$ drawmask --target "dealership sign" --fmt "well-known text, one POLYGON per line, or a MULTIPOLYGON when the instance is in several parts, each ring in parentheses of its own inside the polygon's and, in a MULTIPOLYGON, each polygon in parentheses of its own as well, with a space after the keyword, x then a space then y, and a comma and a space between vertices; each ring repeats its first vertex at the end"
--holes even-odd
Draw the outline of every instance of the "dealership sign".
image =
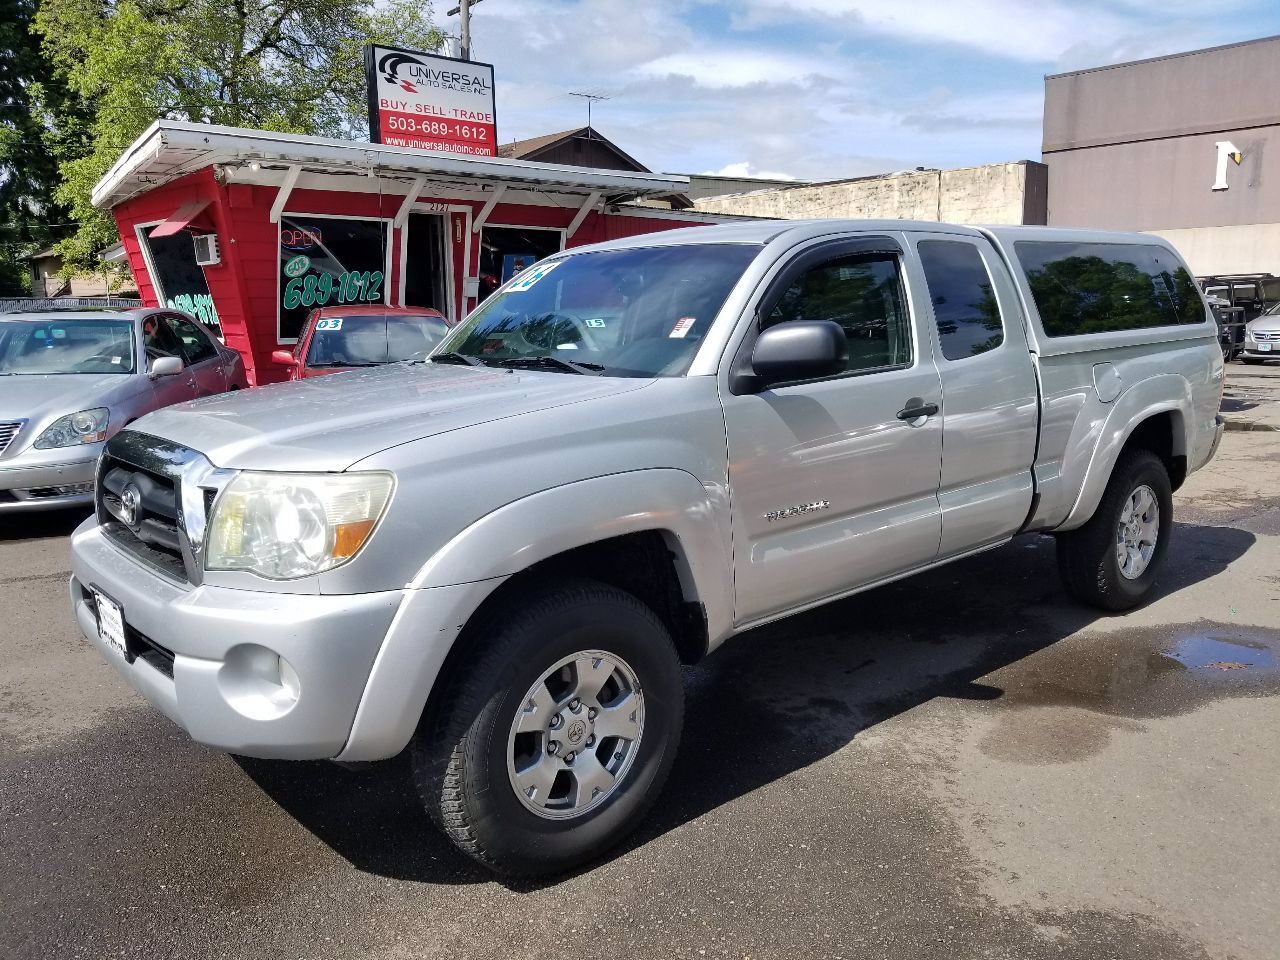
POLYGON ((493 67, 488 64, 466 61, 426 53, 379 46, 365 46, 365 56, 371 141, 376 143, 473 156, 496 156, 496 142, 493 67))

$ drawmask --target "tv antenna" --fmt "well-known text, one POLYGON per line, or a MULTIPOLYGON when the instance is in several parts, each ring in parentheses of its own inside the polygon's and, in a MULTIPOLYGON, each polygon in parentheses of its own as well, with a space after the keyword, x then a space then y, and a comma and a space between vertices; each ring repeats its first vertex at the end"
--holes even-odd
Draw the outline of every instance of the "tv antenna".
POLYGON ((588 139, 590 138, 592 130, 592 106, 595 101, 603 101, 611 99, 611 97, 603 94, 590 92, 569 92, 569 96, 577 97, 586 101, 588 117, 588 139))

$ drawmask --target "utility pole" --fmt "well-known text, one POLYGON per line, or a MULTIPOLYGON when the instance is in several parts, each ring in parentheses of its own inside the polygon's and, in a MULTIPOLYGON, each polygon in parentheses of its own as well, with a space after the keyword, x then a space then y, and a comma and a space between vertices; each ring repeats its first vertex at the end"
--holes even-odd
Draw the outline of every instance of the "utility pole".
POLYGON ((467 61, 471 60, 470 49, 470 8, 483 0, 459 0, 459 5, 447 11, 446 16, 458 15, 460 19, 460 49, 461 59, 467 61))

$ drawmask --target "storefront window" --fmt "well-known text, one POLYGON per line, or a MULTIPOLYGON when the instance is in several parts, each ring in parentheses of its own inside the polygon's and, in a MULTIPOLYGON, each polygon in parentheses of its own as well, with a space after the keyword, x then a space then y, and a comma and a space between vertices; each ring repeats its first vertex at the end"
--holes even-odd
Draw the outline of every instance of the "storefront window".
POLYGON ((479 295, 477 303, 484 301, 501 285, 532 264, 562 250, 562 233, 558 230, 496 226, 484 226, 481 232, 481 248, 479 270, 479 295))
POLYGON ((279 228, 279 340, 292 340, 298 337, 306 317, 312 308, 356 303, 389 303, 387 285, 387 222, 382 220, 362 220, 288 214, 281 217, 279 228))
POLYGON ((152 279, 156 286, 158 302, 167 307, 185 312, 195 317, 220 337, 222 336, 218 315, 202 267, 196 262, 193 235, 184 230, 170 236, 154 237, 149 235, 150 227, 139 230, 140 241, 144 244, 152 272, 152 279))

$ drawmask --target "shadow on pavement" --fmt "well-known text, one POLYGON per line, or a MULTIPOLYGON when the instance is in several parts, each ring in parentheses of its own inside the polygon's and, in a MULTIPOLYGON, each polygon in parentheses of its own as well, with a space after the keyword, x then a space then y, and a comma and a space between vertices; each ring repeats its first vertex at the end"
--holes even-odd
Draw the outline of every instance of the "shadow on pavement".
MULTIPOLYGON (((686 723, 679 756, 661 799, 633 837, 611 858, 834 753, 867 729, 937 697, 993 700, 1005 693, 979 679, 1055 643, 1106 616, 1068 601, 1059 584, 1051 537, 1028 536, 1002 547, 741 635, 686 673, 686 723)), ((460 856, 432 827, 418 803, 403 756, 358 775, 332 765, 238 760, 242 767, 282 808, 357 868, 393 878, 437 882, 493 879, 460 856)), ((1235 528, 1179 523, 1157 596, 1173 594, 1219 573, 1251 547, 1255 535, 1235 528)))
POLYGON ((67 536, 93 512, 91 507, 58 510, 23 512, 0 512, 0 542, 67 536))

